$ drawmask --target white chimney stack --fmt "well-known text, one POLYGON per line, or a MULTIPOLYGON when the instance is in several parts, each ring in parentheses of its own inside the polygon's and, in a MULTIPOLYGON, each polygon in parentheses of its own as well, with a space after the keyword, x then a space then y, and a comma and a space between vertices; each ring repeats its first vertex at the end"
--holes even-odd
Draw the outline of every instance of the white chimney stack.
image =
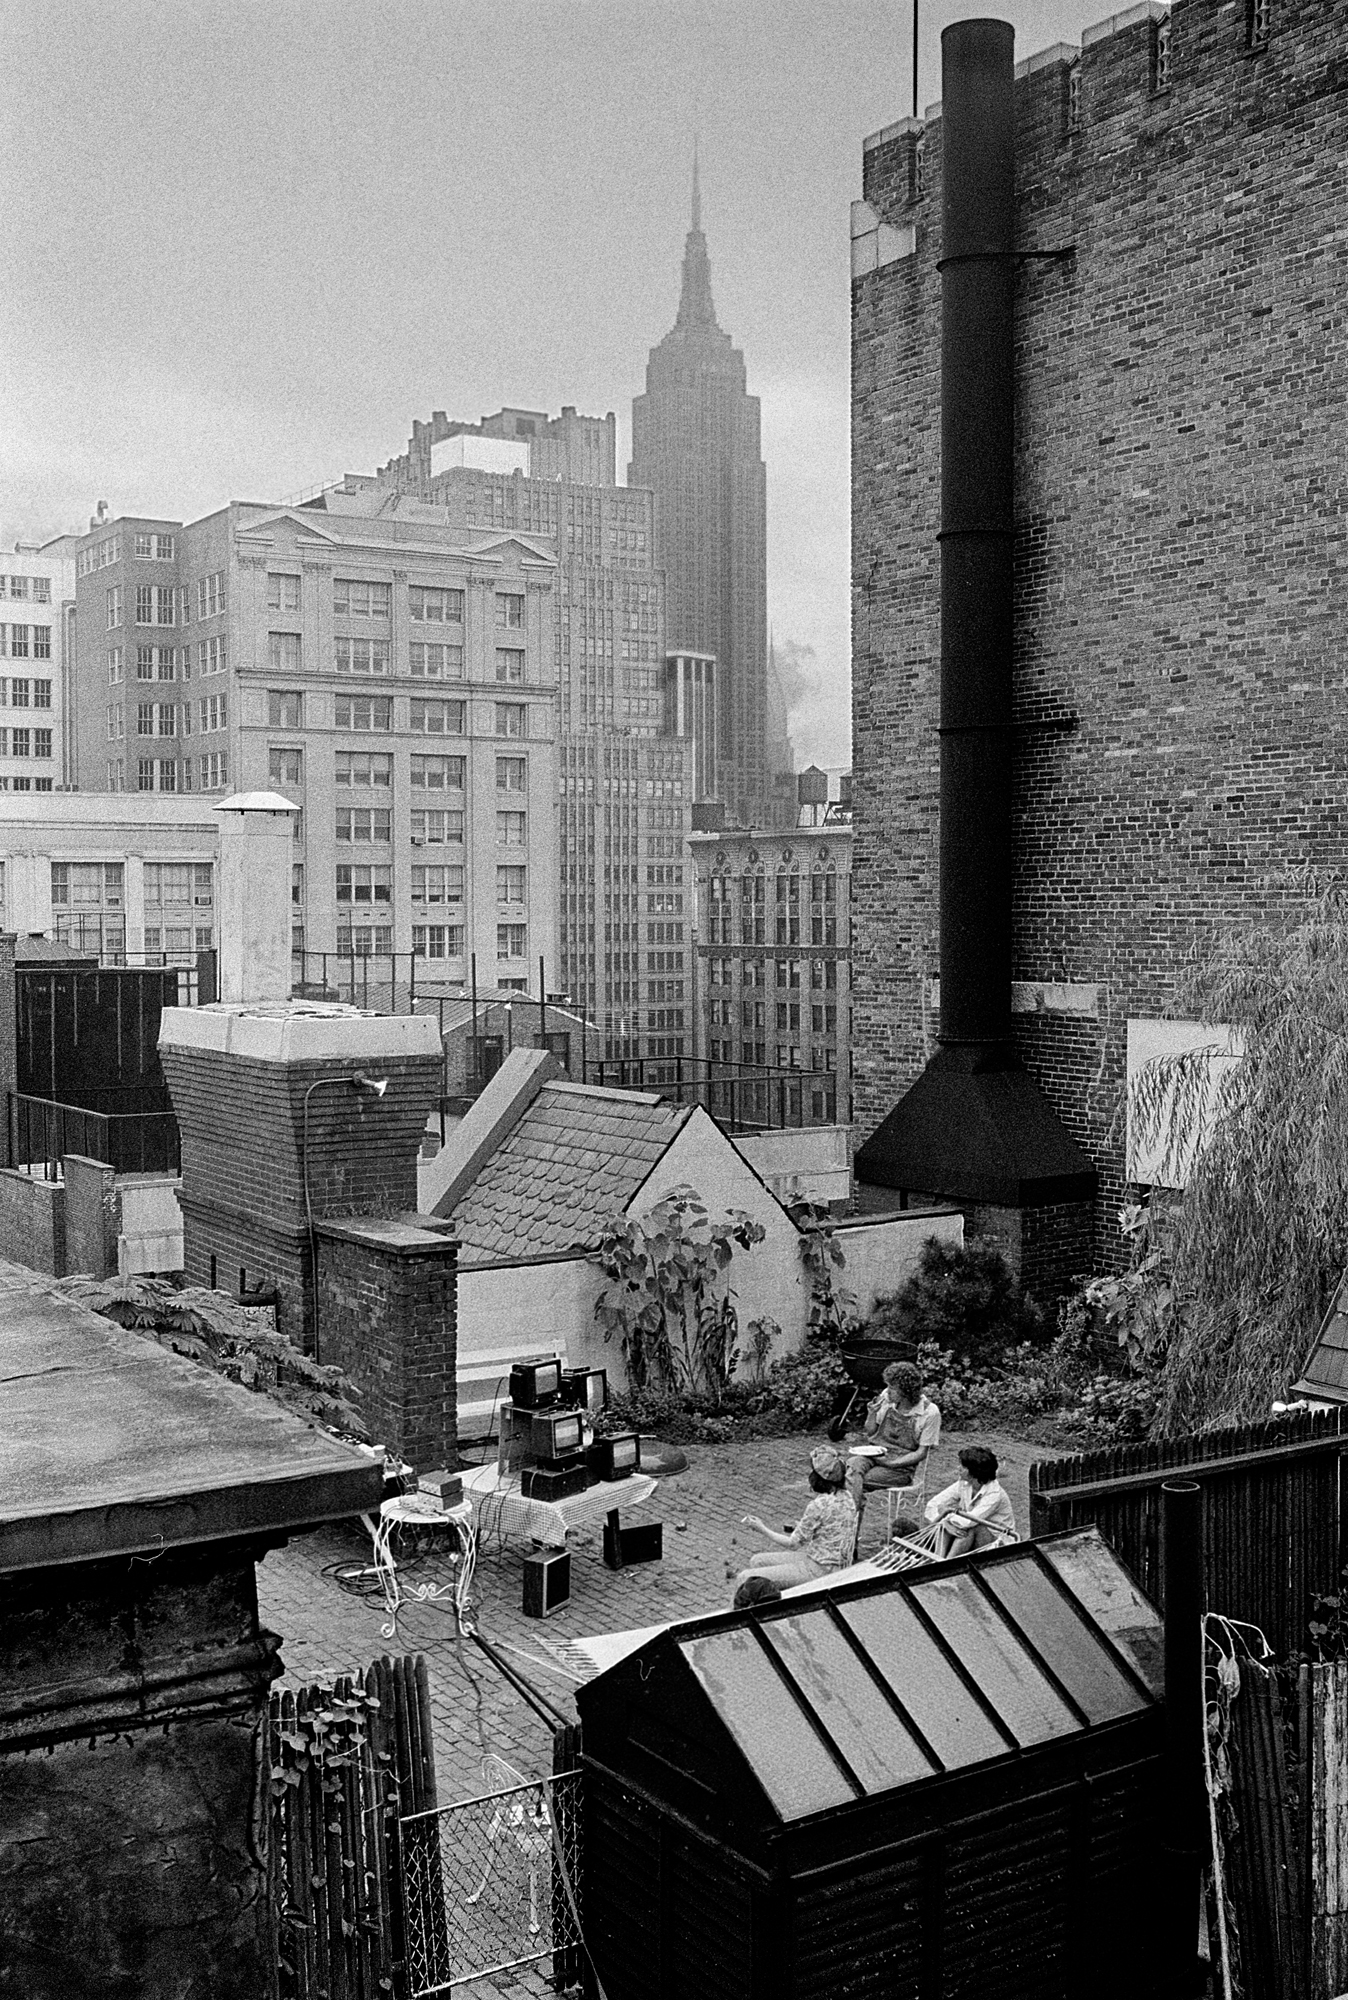
POLYGON ((215 807, 221 818, 219 878, 219 999, 225 1004, 288 1001, 292 985, 292 873, 294 857, 294 821, 299 808, 275 792, 251 792, 232 796, 215 807))

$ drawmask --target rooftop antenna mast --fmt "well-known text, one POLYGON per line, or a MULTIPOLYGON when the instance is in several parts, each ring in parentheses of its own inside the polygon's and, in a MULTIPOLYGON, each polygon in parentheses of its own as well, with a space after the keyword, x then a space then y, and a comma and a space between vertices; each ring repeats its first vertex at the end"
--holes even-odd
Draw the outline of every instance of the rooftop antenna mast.
POLYGON ((919 0, 913 0, 912 21, 912 115, 915 122, 918 117, 918 64, 919 42, 919 0))

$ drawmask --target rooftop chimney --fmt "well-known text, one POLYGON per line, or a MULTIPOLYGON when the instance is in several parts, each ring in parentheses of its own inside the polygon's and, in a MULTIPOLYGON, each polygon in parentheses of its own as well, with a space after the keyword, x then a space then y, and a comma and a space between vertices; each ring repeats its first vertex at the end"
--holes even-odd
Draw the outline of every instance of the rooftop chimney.
POLYGON ((296 805, 272 791, 232 795, 215 808, 221 816, 219 881, 219 990, 222 1003, 287 1001, 292 982, 291 893, 296 805))
POLYGON ((1093 1199, 1097 1176, 1019 1061, 1011 1029, 1014 364, 1014 30, 999 20, 954 23, 942 35, 942 454, 940 767, 940 1030, 938 1050, 914 1085, 856 1155, 856 1176, 865 1182, 1012 1211, 1093 1199))

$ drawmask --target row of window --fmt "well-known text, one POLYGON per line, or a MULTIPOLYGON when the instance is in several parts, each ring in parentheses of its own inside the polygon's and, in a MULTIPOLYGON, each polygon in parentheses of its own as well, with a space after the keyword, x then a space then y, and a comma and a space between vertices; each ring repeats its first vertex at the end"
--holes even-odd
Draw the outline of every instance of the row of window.
POLYGON ((15 602, 28 601, 43 604, 51 604, 51 579, 40 576, 10 576, 0 575, 0 600, 7 598, 15 602))
MULTIPOLYGON (((142 792, 189 793, 196 789, 206 791, 224 788, 228 783, 228 758, 225 752, 210 752, 195 760, 186 756, 180 761, 171 757, 138 757, 133 766, 135 789, 142 792)), ((109 757, 106 768, 107 789, 113 793, 127 790, 126 759, 109 757)))
MULTIPOLYGON (((390 957, 394 954, 392 925, 348 923, 337 925, 336 954, 345 957, 390 957)), ((433 960, 462 959, 464 955, 464 926, 451 924, 413 925, 412 948, 415 956, 433 960)), ((497 926, 496 956, 498 961, 524 960, 528 957, 527 925, 510 923, 497 926)))
MULTIPOLYGON (((393 897, 392 867, 382 864, 338 863, 335 872, 335 892, 337 904, 391 904, 393 897)), ((463 904, 465 892, 465 871, 461 864, 414 865, 410 871, 410 890, 413 906, 438 907, 463 904)), ((514 907, 526 902, 526 868, 512 865, 496 868, 496 900, 499 906, 514 907)))
MULTIPOLYGON (((170 645, 140 644, 135 648, 135 679, 141 682, 187 680, 192 679, 192 646, 177 648, 170 645)), ((224 638, 219 637, 197 642, 197 670, 200 678, 222 673, 227 665, 227 651, 224 638)), ((122 684, 124 677, 124 649, 118 646, 110 648, 107 656, 108 684, 114 686, 122 684)))
POLYGON ((19 775, 0 775, 0 792, 51 792, 54 788, 54 780, 50 777, 19 775))
MULTIPOLYGON (((391 642, 385 639, 338 636, 334 641, 332 670, 339 675, 387 679, 393 670, 391 642)), ((430 680, 462 680, 464 676, 464 650, 461 644, 413 641, 408 647, 408 671, 411 678, 430 680)), ((297 675, 305 670, 301 634, 274 630, 268 634, 268 668, 274 674, 297 675)), ((526 654, 522 648, 498 647, 495 652, 495 682, 500 685, 524 685, 526 681, 526 654)))
MULTIPOLYGON (((802 1024, 802 1003, 778 1001, 775 1005, 775 1025, 778 1032, 798 1032, 802 1024)), ((816 1035, 834 1035, 837 1030, 837 1010, 834 1004, 813 1004, 810 1010, 812 1033, 816 1035)), ((742 1028, 764 1030, 767 1024, 767 1003, 761 1000, 755 1001, 746 1000, 741 1003, 739 1013, 742 1028)), ((735 1021, 735 1009, 730 999, 711 1000, 708 1012, 709 1022, 715 1026, 732 1027, 735 1021)))
MULTIPOLYGON (((334 779, 337 786, 383 789, 392 788, 393 758, 391 753, 356 751, 334 752, 334 779)), ((409 760, 409 780, 413 790, 464 792, 466 783, 466 758, 460 755, 413 754, 409 760)), ((301 746, 272 746, 269 753, 269 774, 274 783, 302 786, 305 751, 301 746)), ((522 756, 498 756, 495 760, 496 791, 524 795, 527 791, 528 759, 522 756)))
POLYGON ((48 660, 52 659, 52 628, 48 625, 39 625, 0 622, 0 657, 25 658, 48 660))
MULTIPOLYGON (((336 809, 335 834, 339 843, 366 845, 391 845, 392 814, 388 808, 361 806, 340 806, 336 809)), ((411 814, 411 837, 413 841, 435 845, 462 844, 464 839, 464 815, 463 811, 437 811, 413 810, 411 814)), ((527 816, 522 810, 496 813, 497 845, 511 847, 527 846, 527 816)))
MULTIPOLYGON (((170 702, 140 702, 135 705, 135 735, 140 738, 190 736, 194 728, 194 703, 179 703, 170 702)), ((202 735, 222 731, 228 726, 227 697, 224 693, 201 698, 195 705, 196 729, 202 735)), ((126 733, 126 704, 114 703, 106 707, 106 732, 108 741, 121 741, 126 733)))
POLYGON ((27 708, 50 710, 52 706, 52 681, 46 678, 32 679, 0 676, 0 707, 27 708))
MULTIPOLYGON (((805 967, 808 963, 808 985, 815 990, 834 990, 838 983, 838 960, 814 959, 805 961, 774 960, 774 983, 779 989, 800 989, 806 982, 805 967)), ((767 987, 767 959, 751 959, 743 962, 741 968, 741 983, 744 988, 767 987)), ((731 986, 735 960, 725 958, 709 958, 709 986, 731 986)))
POLYGON ((53 755, 53 732, 50 728, 0 727, 0 757, 51 759, 53 755))
MULTIPOLYGON (((125 879, 123 862, 52 862, 51 867, 51 901, 56 908, 119 909, 124 905, 125 879)), ((144 862, 142 870, 144 903, 147 910, 159 911, 183 909, 202 910, 214 907, 214 871, 211 862, 144 862)))

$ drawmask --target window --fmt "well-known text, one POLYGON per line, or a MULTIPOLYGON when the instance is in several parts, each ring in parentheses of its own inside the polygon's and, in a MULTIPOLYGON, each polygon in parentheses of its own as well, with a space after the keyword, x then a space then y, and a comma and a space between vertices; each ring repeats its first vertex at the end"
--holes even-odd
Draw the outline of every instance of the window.
POLYGON ((521 811, 502 811, 497 813, 497 833, 498 845, 522 846, 527 844, 527 815, 521 811))
POLYGON ((184 736, 190 736, 193 732, 193 705, 190 700, 183 703, 180 710, 180 726, 179 733, 184 736))
POLYGON ((303 725, 303 696, 299 691, 273 689, 268 691, 268 723, 273 728, 301 729, 303 725))
POLYGON ((269 779, 272 784, 297 788, 302 785, 303 773, 303 754, 300 748, 280 747, 269 748, 269 779))
POLYGON ((109 685, 120 685, 123 681, 123 649, 119 647, 110 648, 107 656, 108 664, 108 679, 109 685))
POLYGON ((524 793, 527 787, 527 761, 524 757, 510 756, 498 756, 496 760, 496 784, 498 790, 524 793))
POLYGON ((497 593, 495 601, 495 623, 499 629, 522 630, 524 626, 524 598, 522 594, 497 593))
POLYGON ((120 863, 76 863, 52 862, 51 867, 51 902, 57 908, 122 908, 124 895, 124 865, 120 863))
POLYGON ((498 865, 496 875, 498 904, 511 905, 523 904, 525 900, 526 872, 524 865, 498 865))
POLYGON ((121 626, 123 621, 122 600, 122 590, 120 585, 108 589, 106 594, 107 604, 107 629, 114 629, 121 626))
MULTIPOLYGON (((29 579, 25 576, 14 576, 9 579, 9 596, 15 600, 26 600, 29 595, 29 579)), ((3 594, 3 579, 0 579, 0 594, 3 594)))
POLYGON ((461 679, 463 672, 463 647, 459 645, 412 642, 409 647, 409 660, 411 676, 416 678, 461 679))
POLYGON ((497 950, 496 955, 498 960, 521 959, 527 957, 527 928, 526 924, 509 923, 497 925, 497 950))
POLYGON ((837 984, 837 960, 814 959, 810 963, 810 985, 814 990, 835 989, 837 984))
POLYGON ((496 663, 496 679, 498 683, 523 684, 525 677, 525 655, 523 650, 511 648, 497 648, 495 657, 496 663))
POLYGON ((220 615, 224 609, 224 572, 220 571, 200 578, 197 584, 197 615, 200 620, 220 615))
POLYGON ((185 645, 181 648, 180 657, 180 670, 181 678, 186 681, 191 679, 192 650, 190 645, 185 645))
POLYGON ((145 907, 149 910, 159 911, 182 908, 189 909, 210 909, 213 904, 213 864, 185 862, 161 863, 145 862, 143 871, 145 907))
POLYGON ((785 1003, 779 1001, 776 1006, 776 1027, 779 1032, 798 1032, 800 1027, 800 1007, 798 1003, 785 1003))
POLYGON ((176 550, 173 535, 147 532, 137 532, 134 536, 134 553, 137 558, 172 561, 176 550))
POLYGON ((120 561, 120 540, 116 536, 107 538, 91 547, 81 551, 77 563, 77 575, 83 577, 120 561))
POLYGON ((13 729, 11 733, 12 755, 16 758, 28 758, 31 754, 31 732, 27 727, 13 729))
POLYGON ((49 728, 35 728, 32 733, 33 739, 32 756, 39 759, 52 759, 53 731, 49 728))
POLYGON ((466 765, 463 756, 414 755, 410 758, 410 781, 412 788, 463 791, 466 765))
POLYGON ((200 733, 208 733, 227 727, 227 697, 224 693, 201 699, 198 705, 200 733))
POLYGON ((176 590, 174 586, 138 585, 136 589, 136 624, 143 626, 173 626, 176 622, 176 590))
POLYGON ((412 948, 415 956, 433 959, 461 958, 463 954, 463 927, 459 925, 426 924, 412 927, 412 948))
POLYGON ((464 896, 464 870, 462 865, 416 865, 411 869, 411 900, 415 907, 438 907, 461 904, 464 896))
POLYGON ((1082 98, 1081 85, 1081 68, 1078 61, 1069 68, 1067 76, 1067 129, 1069 133, 1075 133, 1081 129, 1082 98))
POLYGON ((338 696, 335 701, 334 720, 336 728, 356 731, 389 732, 392 728, 392 701, 390 697, 338 696))
POLYGON ((388 844, 391 838, 391 814, 388 808, 337 806, 336 811, 336 839, 340 842, 367 844, 388 844))
POLYGON ((280 674, 297 674, 302 670, 301 634, 281 631, 272 631, 268 633, 269 645, 269 667, 272 672, 280 674))
POLYGON ((38 659, 50 660, 52 656, 51 639, 51 627, 46 625, 34 625, 32 629, 33 641, 33 658, 38 659))
POLYGON ((207 790, 223 787, 228 782, 227 759, 224 753, 216 752, 201 756, 199 761, 200 781, 200 789, 207 790))
POLYGON ((304 902, 304 863, 292 863, 292 887, 291 898, 293 906, 302 906, 304 902))
POLYGON ((150 702, 137 704, 137 735, 141 737, 154 736, 155 703, 150 702))
POLYGON ((198 642, 198 671, 200 675, 207 676, 223 671, 227 665, 225 637, 222 636, 198 642))
POLYGON ((461 735, 466 730, 466 703, 460 700, 433 700, 412 698, 410 705, 410 728, 415 733, 461 735))
POLYGON ((429 622, 462 624, 464 597, 462 590, 409 586, 409 615, 413 622, 429 622))
POLYGON ((335 671, 340 674, 373 675, 387 675, 389 670, 389 641, 382 639, 338 637, 335 642, 335 671))
POLYGON ((43 577, 33 577, 32 582, 32 595, 35 602, 45 604, 51 604, 51 579, 43 577))
POLYGON ((462 844, 464 837, 464 813, 460 810, 414 810, 411 814, 411 837, 414 845, 462 844))
POLYGON ((1272 0, 1247 0, 1247 46, 1252 49, 1260 49, 1267 46, 1271 22, 1272 0))
POLYGON ((1152 43, 1152 87, 1154 92, 1163 93, 1171 88, 1171 21, 1168 15, 1154 23, 1152 43))
POLYGON ((124 737, 124 708, 122 704, 109 704, 106 711, 107 741, 118 741, 124 737))
POLYGON ((391 787, 392 759, 388 753, 361 752, 337 752, 335 758, 335 783, 339 786, 391 787))
POLYGON ((173 681, 176 676, 176 651, 175 647, 140 644, 136 649, 136 677, 139 682, 162 681, 173 681))
POLYGON ((10 628, 10 653, 13 658, 29 658, 30 637, 30 627, 25 624, 13 624, 10 628))
POLYGON ((527 708, 522 704, 496 703, 496 735, 514 738, 524 738, 527 734, 527 708))
POLYGON ((352 579, 334 578, 334 612, 339 615, 386 618, 390 615, 391 585, 386 582, 369 582, 352 579))
POLYGON ((371 924, 357 925, 339 925, 336 934, 336 947, 339 955, 351 957, 392 956, 392 929, 388 926, 371 924))
POLYGON ((336 900, 338 904, 388 904, 392 901, 391 869, 385 865, 351 864, 338 864, 336 868, 336 900))
POLYGON ((776 961, 775 983, 778 988, 796 990, 800 988, 802 983, 801 974, 802 969, 800 961, 785 961, 780 959, 776 961))
POLYGON ((268 572, 267 608, 289 611, 298 611, 300 604, 300 578, 298 574, 268 572))
POLYGON ((27 708, 30 704, 30 682, 26 679, 14 678, 10 684, 10 706, 17 708, 27 708))

